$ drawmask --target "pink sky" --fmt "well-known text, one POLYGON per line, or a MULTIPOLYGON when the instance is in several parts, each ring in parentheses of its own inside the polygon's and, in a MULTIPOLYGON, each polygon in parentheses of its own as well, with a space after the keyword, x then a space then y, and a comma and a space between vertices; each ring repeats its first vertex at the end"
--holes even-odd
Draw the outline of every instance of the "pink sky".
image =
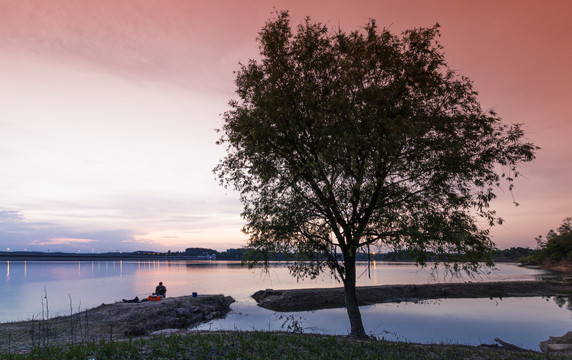
POLYGON ((234 92, 233 73, 239 63, 257 56, 256 34, 275 9, 289 9, 295 25, 306 16, 350 32, 373 18, 396 33, 411 27, 440 25, 448 64, 474 81, 484 108, 494 108, 507 123, 523 123, 528 137, 541 147, 536 161, 523 169, 513 195, 522 206, 513 207, 511 194, 502 194, 493 205, 507 222, 492 231, 498 247, 535 246, 534 237, 558 226, 562 219, 572 215, 572 154, 570 150, 572 77, 572 5, 567 1, 406 1, 220 1, 54 0, 48 1, 0 0, 0 131, 0 249, 91 251, 151 249, 162 250, 201 246, 222 250, 245 245, 240 214, 242 207, 236 194, 218 186, 211 171, 224 152, 214 144, 221 116, 234 92))

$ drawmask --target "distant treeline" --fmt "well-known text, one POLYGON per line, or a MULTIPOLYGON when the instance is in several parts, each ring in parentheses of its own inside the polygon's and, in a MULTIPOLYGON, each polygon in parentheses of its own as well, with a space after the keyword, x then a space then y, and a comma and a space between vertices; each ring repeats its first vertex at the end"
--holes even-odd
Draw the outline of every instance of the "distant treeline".
MULTIPOLYGON (((124 259, 146 259, 175 260, 179 259, 232 260, 242 260, 249 248, 232 248, 222 252, 208 248, 188 248, 184 251, 174 251, 160 252, 144 250, 129 252, 83 253, 43 252, 22 251, 0 252, 0 260, 36 259, 41 260, 54 260, 61 259, 78 260, 99 259, 103 260, 124 259)), ((507 261, 516 262, 533 255, 538 251, 529 248, 513 247, 513 248, 502 250, 498 250, 493 253, 493 260, 499 262, 507 261)), ((401 251, 394 251, 383 253, 357 253, 357 261, 366 261, 370 260, 381 261, 413 261, 406 250, 401 251)), ((284 255, 275 255, 269 260, 277 261, 288 260, 288 257, 284 255)))
POLYGON ((0 251, 0 260, 68 260, 72 261, 105 260, 184 260, 188 259, 215 260, 241 260, 246 249, 231 249, 221 252, 212 249, 204 248, 189 248, 182 252, 176 251, 159 252, 157 251, 141 250, 132 252, 123 252, 119 251, 115 252, 95 253, 76 253, 54 252, 26 251, 14 251, 4 252, 0 251))
POLYGON ((216 255, 216 260, 242 260, 244 253, 248 250, 245 248, 240 248, 236 249, 234 248, 228 249, 224 252, 220 252, 212 249, 204 248, 188 248, 182 253, 190 257, 204 256, 205 254, 216 255))
POLYGON ((546 237, 538 236, 536 240, 539 248, 529 255, 522 259, 525 264, 543 265, 561 263, 567 263, 569 267, 572 267, 572 218, 566 217, 556 231, 552 229, 547 233, 546 237))
POLYGON ((493 252, 493 260, 496 262, 501 262, 505 261, 510 262, 520 262, 524 258, 530 256, 536 252, 536 250, 529 248, 517 247, 513 247, 508 249, 502 250, 497 250, 493 252))
MULTIPOLYGON (((224 252, 219 252, 215 250, 203 248, 187 248, 184 253, 193 256, 198 256, 206 254, 215 254, 217 259, 222 260, 242 260, 244 255, 248 250, 247 248, 229 249, 224 252)), ((530 256, 537 251, 533 249, 520 247, 514 247, 507 249, 494 251, 492 255, 495 262, 517 262, 526 257, 530 256)), ((366 261, 370 260, 381 261, 414 261, 406 250, 394 251, 383 253, 379 253, 373 252, 368 254, 366 253, 358 253, 356 256, 358 261, 366 261)), ((269 259, 275 261, 287 260, 287 256, 282 254, 278 254, 269 259)))

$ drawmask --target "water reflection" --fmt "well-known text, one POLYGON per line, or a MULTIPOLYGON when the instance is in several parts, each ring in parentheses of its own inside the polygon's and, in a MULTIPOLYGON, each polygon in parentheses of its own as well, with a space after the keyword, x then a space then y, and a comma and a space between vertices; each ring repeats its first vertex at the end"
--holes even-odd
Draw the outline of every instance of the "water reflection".
MULTIPOLYGON (((206 329, 276 330, 299 329, 309 332, 348 334, 349 326, 344 308, 301 313, 279 314, 258 307, 251 296, 257 290, 269 288, 279 289, 329 287, 340 287, 339 283, 329 276, 298 281, 292 277, 284 263, 275 263, 265 272, 260 270, 250 271, 239 262, 217 261, 145 261, 89 261, 74 262, 8 261, 0 262, 0 286, 13 296, 3 298, 0 308, 0 322, 36 318, 41 310, 41 300, 45 290, 48 295, 51 315, 68 314, 72 299, 75 308, 83 309, 138 296, 145 297, 152 292, 159 281, 165 282, 170 296, 190 295, 193 291, 202 294, 224 294, 236 300, 228 317, 202 326, 206 329)), ((367 331, 380 337, 423 342, 435 342, 486 343, 490 334, 518 345, 521 338, 531 349, 539 337, 539 342, 551 336, 558 336, 570 330, 572 305, 570 296, 549 298, 461 299, 414 303, 384 304, 362 307, 362 313, 367 331)), ((519 267, 513 264, 498 264, 497 269, 476 278, 459 277, 453 278, 405 263, 373 262, 369 270, 365 263, 358 264, 358 286, 393 284, 421 284, 441 282, 538 280, 554 277, 553 273, 537 269, 519 267)))
POLYGON ((197 268, 230 268, 245 268, 242 263, 237 261, 235 262, 230 262, 218 261, 206 260, 204 261, 187 261, 184 265, 188 270, 192 271, 197 268))
POLYGON ((555 296, 554 298, 553 296, 553 301, 561 308, 565 307, 567 309, 571 311, 572 311, 572 297, 559 296, 555 296))
MULTIPOLYGON (((484 299, 450 299, 415 302, 379 304, 361 307, 362 319, 369 335, 394 341, 402 341, 426 343, 457 343, 473 345, 493 344, 495 336, 521 347, 538 350, 538 343, 553 335, 560 335, 568 331, 572 318, 569 312, 539 297, 526 298, 484 299)), ((197 330, 223 330, 302 331, 308 333, 322 333, 334 335, 348 335, 350 327, 345 309, 330 309, 307 312, 276 313, 245 303, 238 303, 232 306, 233 310, 225 319, 220 319, 198 326, 197 330)))
MULTIPOLYGON (((38 282, 70 281, 74 280, 102 278, 129 278, 143 274, 151 273, 166 276, 180 275, 185 273, 198 275, 216 273, 222 273, 226 276, 236 271, 260 282, 260 284, 254 291, 265 288, 264 281, 269 285, 276 283, 293 287, 326 287, 342 286, 329 276, 324 276, 314 281, 303 280, 299 281, 289 275, 288 270, 284 264, 274 263, 267 271, 257 270, 249 270, 242 266, 240 262, 218 261, 149 261, 78 261, 74 262, 8 261, 0 262, 5 264, 5 281, 12 284, 38 282), (74 271, 70 271, 73 266, 77 267, 74 271)), ((533 280, 555 279, 555 274, 537 269, 522 268, 511 264, 499 264, 497 269, 488 274, 482 274, 476 278, 458 277, 449 277, 444 273, 434 272, 416 267, 409 263, 383 263, 373 262, 369 269, 365 264, 358 264, 358 271, 361 275, 358 279, 358 285, 407 284, 417 284, 439 282, 494 281, 533 280)), ((193 282, 197 282, 201 278, 192 277, 193 282)))

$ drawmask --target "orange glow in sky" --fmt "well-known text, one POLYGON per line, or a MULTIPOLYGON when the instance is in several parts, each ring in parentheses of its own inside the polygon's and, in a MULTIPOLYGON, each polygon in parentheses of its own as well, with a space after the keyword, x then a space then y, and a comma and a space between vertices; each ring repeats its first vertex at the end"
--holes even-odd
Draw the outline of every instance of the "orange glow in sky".
POLYGON ((364 25, 371 18, 394 32, 439 23, 447 60, 453 69, 473 80, 484 108, 493 109, 508 123, 523 123, 528 137, 541 148, 535 162, 522 169, 513 194, 503 191, 493 205, 506 223, 493 229, 493 239, 500 248, 536 245, 534 237, 558 226, 563 217, 572 216, 572 155, 570 148, 572 101, 572 4, 568 1, 489 0, 473 1, 390 0, 370 1, 224 1, 52 0, 48 1, 0 0, 0 170, 0 248, 61 251, 156 250, 183 250, 188 247, 208 247, 220 250, 245 245, 238 194, 219 186, 211 171, 225 152, 215 144, 221 117, 234 93, 234 72, 242 62, 257 56, 256 34, 277 8, 289 10, 295 25, 307 16, 348 32, 364 25), (514 208, 512 195, 521 205, 514 208))

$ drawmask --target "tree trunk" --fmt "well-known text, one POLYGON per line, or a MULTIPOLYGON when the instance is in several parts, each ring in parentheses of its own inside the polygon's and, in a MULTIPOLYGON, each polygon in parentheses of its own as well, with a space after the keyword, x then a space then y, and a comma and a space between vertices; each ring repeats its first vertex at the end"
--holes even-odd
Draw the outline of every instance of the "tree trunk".
POLYGON ((344 281, 344 290, 346 309, 350 321, 351 331, 349 335, 352 337, 365 337, 366 335, 357 301, 356 288, 356 272, 355 259, 345 259, 345 269, 346 271, 344 281))

